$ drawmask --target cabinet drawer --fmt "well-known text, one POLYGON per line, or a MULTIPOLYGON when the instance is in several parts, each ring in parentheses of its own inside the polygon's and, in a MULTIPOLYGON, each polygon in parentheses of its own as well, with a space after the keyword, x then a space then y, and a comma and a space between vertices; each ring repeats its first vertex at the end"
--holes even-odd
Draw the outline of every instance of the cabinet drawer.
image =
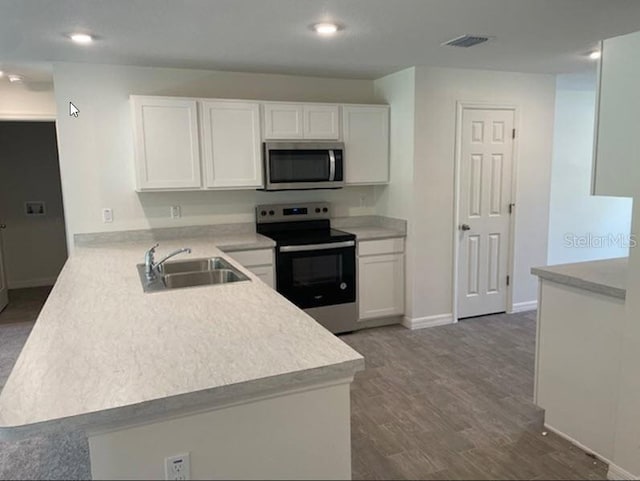
POLYGON ((391 238, 393 239, 388 239, 365 241, 358 242, 358 253, 359 257, 375 255, 398 253, 404 252, 404 238, 391 238))
POLYGON ((262 249, 258 250, 252 250, 229 252, 227 254, 242 265, 246 267, 272 265, 273 263, 273 253, 272 249, 262 249))

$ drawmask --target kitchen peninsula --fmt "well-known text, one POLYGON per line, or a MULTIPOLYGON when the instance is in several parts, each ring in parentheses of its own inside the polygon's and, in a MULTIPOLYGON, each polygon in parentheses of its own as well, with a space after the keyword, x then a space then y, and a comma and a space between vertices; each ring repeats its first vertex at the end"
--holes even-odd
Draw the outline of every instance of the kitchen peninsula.
POLYGON ((534 402, 545 410, 545 426, 599 457, 610 464, 609 479, 617 478, 611 471, 615 469, 614 448, 620 380, 621 349, 624 332, 625 304, 627 278, 627 258, 612 259, 536 268, 531 271, 540 278, 539 289, 534 402))
POLYGON ((215 237, 206 235, 160 240, 159 254, 190 246, 193 258, 223 257, 248 277, 249 281, 144 294, 135 267, 151 244, 147 238, 91 243, 79 246, 64 268, 0 396, 0 437, 8 439, 60 429, 84 429, 89 438, 93 479, 165 479, 165 458, 189 452, 192 479, 273 478, 322 479, 351 478, 350 424, 350 384, 355 373, 365 366, 362 357, 222 251, 274 247, 270 239, 248 232, 215 237))

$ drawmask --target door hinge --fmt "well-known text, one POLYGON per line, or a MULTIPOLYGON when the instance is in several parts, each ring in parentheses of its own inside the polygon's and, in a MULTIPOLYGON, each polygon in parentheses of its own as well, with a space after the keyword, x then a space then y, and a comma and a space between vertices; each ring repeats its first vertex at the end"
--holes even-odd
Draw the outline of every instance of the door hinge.
POLYGON ((510 277, 511 276, 507 275, 506 280, 506 285, 509 286, 510 284, 510 277))
POLYGON ((516 130, 514 127, 512 130, 512 139, 515 139, 516 137, 516 130))
POLYGON ((511 214, 513 213, 513 210, 515 206, 515 203, 510 203, 508 207, 508 213, 511 214))

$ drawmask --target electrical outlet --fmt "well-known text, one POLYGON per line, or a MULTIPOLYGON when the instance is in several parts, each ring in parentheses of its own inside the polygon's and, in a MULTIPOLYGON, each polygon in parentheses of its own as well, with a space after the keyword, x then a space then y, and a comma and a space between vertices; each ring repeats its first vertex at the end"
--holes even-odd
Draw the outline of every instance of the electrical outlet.
POLYGON ((172 219, 176 219, 181 217, 181 206, 177 205, 178 206, 171 206, 170 209, 170 215, 172 219))
POLYGON ((165 480, 186 480, 190 479, 190 457, 189 453, 186 453, 165 458, 165 480))
POLYGON ((112 223, 113 221, 113 210, 110 208, 103 208, 102 211, 102 217, 103 223, 112 223))

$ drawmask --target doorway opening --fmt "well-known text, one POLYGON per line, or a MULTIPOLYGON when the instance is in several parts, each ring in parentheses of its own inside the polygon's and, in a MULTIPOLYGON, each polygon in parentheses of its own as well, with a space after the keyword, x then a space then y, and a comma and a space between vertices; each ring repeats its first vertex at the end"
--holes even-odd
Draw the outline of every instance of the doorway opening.
POLYGON ((0 322, 16 322, 34 320, 64 264, 68 256, 67 249, 55 121, 0 121, 0 322))

